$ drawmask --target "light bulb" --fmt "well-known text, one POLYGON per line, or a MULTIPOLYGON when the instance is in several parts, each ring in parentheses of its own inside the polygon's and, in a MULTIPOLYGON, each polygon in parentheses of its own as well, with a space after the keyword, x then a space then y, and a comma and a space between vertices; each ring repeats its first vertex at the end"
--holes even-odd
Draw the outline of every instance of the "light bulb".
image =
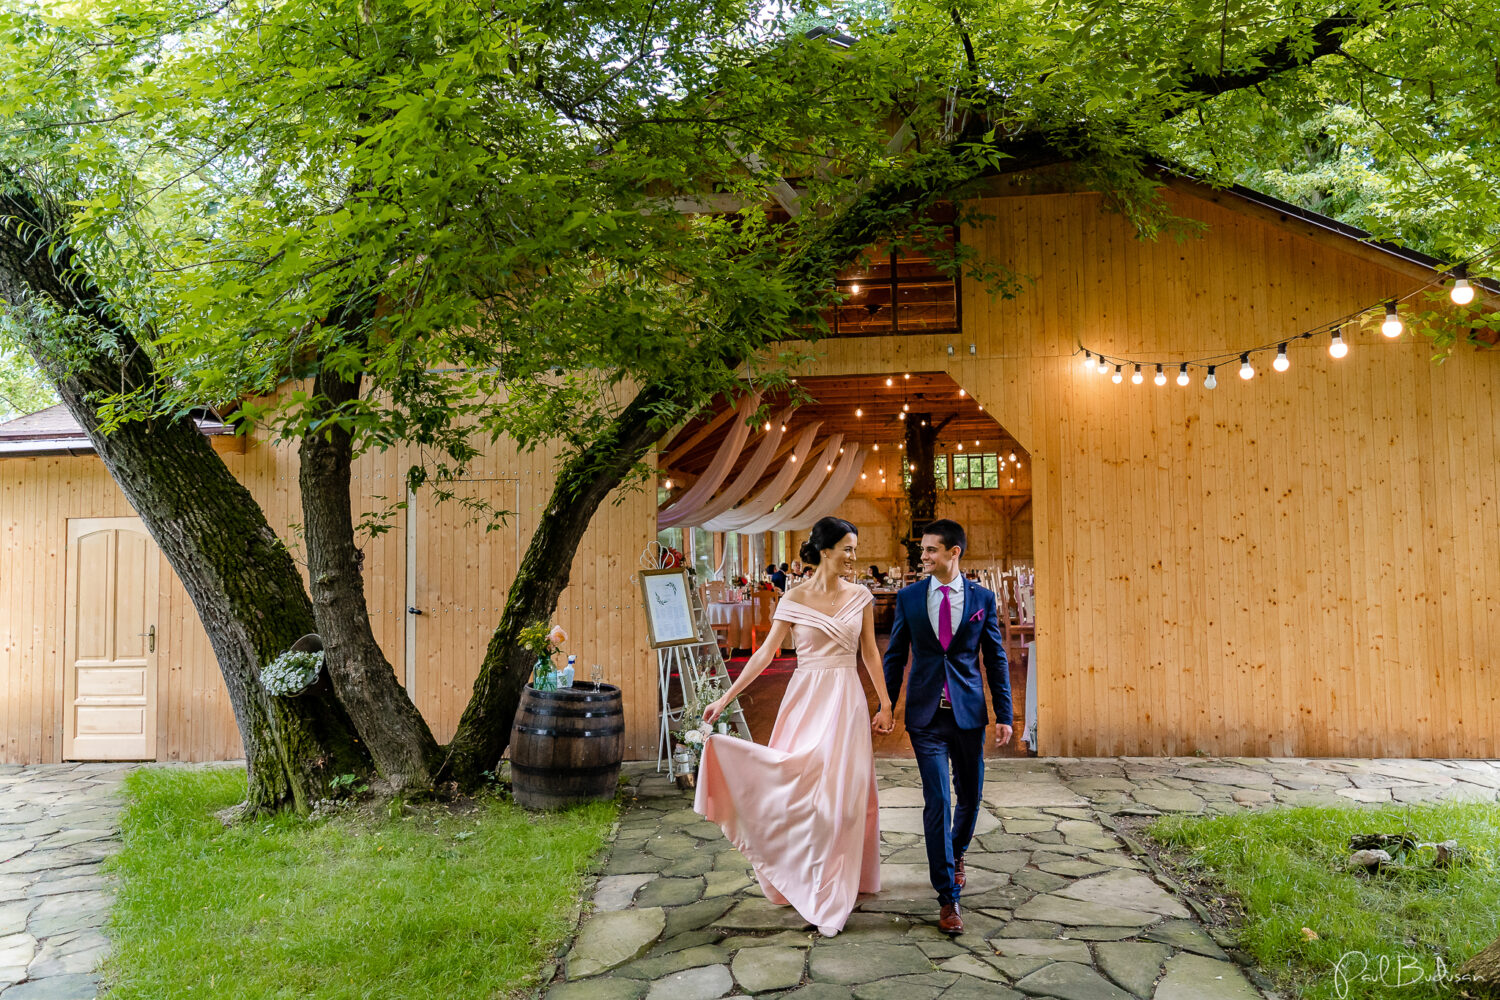
POLYGON ((1120 384, 1123 380, 1122 370, 1122 365, 1116 365, 1114 373, 1112 376, 1112 381, 1116 384, 1120 384))
POLYGON ((1395 301, 1387 302, 1385 319, 1382 325, 1382 332, 1385 337, 1395 339, 1403 333, 1403 324, 1398 314, 1395 301))
POLYGON ((1009 480, 1009 484, 1013 485, 1015 481, 1013 477, 1012 476, 1009 480))
POLYGON ((1167 380, 1161 364, 1157 364, 1154 381, 1157 386, 1164 386, 1167 380))
POLYGON ((667 478, 664 484, 665 488, 669 491, 674 488, 672 478, 667 478))
POLYGON ((862 472, 861 475, 861 479, 867 479, 867 474, 862 472))
POLYGON ((890 377, 886 377, 886 386, 889 387, 893 386, 894 379, 890 377))
POLYGON ((962 388, 958 389, 958 394, 961 398, 966 396, 966 390, 962 388))
POLYGON ((845 449, 841 446, 838 453, 841 455, 844 454, 845 449))
POLYGON ((769 432, 771 428, 771 424, 768 420, 763 426, 763 430, 769 432))
POLYGON ((912 377, 911 376, 909 372, 903 375, 904 380, 908 380, 912 377))
POLYGON ((914 464, 909 464, 909 470, 914 472, 915 470, 915 464, 913 463, 914 464))
POLYGON ((783 422, 780 426, 781 433, 782 432, 786 432, 787 428, 785 424, 783 422))
POLYGON ((862 417, 863 413, 862 408, 856 407, 856 417, 858 418, 862 417))
POLYGON ((1108 370, 1108 366, 1103 356, 1099 355, 1097 359, 1096 369, 1099 374, 1105 374, 1108 370))
POLYGON ((1346 356, 1348 352, 1348 345, 1342 340, 1340 331, 1336 329, 1332 333, 1330 345, 1328 349, 1331 356, 1335 358, 1342 358, 1346 356))
POLYGON ((1216 366, 1209 366, 1203 384, 1206 389, 1212 389, 1216 388, 1217 382, 1215 375, 1216 366))
POLYGON ((1242 380, 1249 380, 1254 377, 1255 371, 1249 360, 1248 353, 1242 353, 1241 358, 1241 366, 1239 370, 1239 375, 1242 380))
POLYGON ((982 412, 984 408, 981 403, 978 407, 978 411, 982 412))
POLYGON ((897 414, 899 420, 904 421, 908 418, 905 412, 901 412, 897 414))
POLYGON ((1013 463, 1018 462, 1017 456, 1013 450, 1009 455, 1009 461, 1013 463))
POLYGON ((1468 283, 1466 265, 1459 265, 1454 271, 1455 280, 1454 285, 1450 292, 1450 297, 1455 304, 1466 305, 1473 301, 1474 295, 1474 289, 1468 283))
POLYGON ((977 439, 973 442, 975 447, 979 447, 980 445, 980 441, 981 440, 977 439))
POLYGON ((1143 376, 1140 365, 1136 363, 1131 379, 1132 383, 1136 385, 1142 384, 1143 380, 1143 376))
POLYGON ((873 450, 877 452, 879 451, 880 447, 878 443, 873 444, 873 450))
POLYGON ((898 450, 904 450, 904 442, 902 443, 898 443, 898 450))
POLYGON ((832 471, 833 467, 831 463, 827 463, 825 466, 825 471, 832 471))
POLYGON ((850 285, 850 295, 858 295, 860 291, 860 287, 858 283, 854 283, 850 285))
POLYGON ((1279 346, 1277 355, 1273 363, 1273 368, 1279 372, 1284 372, 1288 370, 1290 366, 1289 359, 1287 355, 1287 344, 1283 343, 1279 346))
POLYGON ((1182 363, 1176 381, 1179 386, 1187 386, 1190 380, 1187 369, 1187 363, 1182 363))
POLYGON ((924 427, 928 425, 926 420, 922 420, 920 425, 924 427))
POLYGON ((789 462, 796 462, 797 458, 795 453, 788 456, 789 462))
POLYGON ((1089 371, 1094 367, 1092 353, 1088 351, 1085 351, 1083 360, 1083 364, 1085 371, 1089 371))
POLYGON ((957 450, 962 453, 964 447, 961 442, 957 444, 957 450))
POLYGON ((909 412, 909 404, 903 402, 902 412, 909 412))

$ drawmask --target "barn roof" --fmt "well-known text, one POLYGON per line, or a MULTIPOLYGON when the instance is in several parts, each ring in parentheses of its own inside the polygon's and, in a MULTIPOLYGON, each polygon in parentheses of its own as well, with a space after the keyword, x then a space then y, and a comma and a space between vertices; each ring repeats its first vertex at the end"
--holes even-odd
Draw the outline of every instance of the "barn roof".
MULTIPOLYGON (((80 425, 63 403, 0 423, 0 458, 57 454, 92 454, 95 449, 80 425)), ((211 409, 204 407, 194 417, 195 424, 205 436, 233 435, 234 428, 220 419, 211 409)))

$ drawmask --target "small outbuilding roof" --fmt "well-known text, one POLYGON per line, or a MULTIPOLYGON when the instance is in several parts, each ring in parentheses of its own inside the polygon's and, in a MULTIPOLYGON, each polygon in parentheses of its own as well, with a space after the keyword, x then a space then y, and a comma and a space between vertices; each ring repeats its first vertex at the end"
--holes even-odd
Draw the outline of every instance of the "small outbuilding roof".
MULTIPOLYGON (((62 403, 0 423, 0 458, 60 454, 92 454, 95 449, 79 423, 62 403)), ((232 435, 235 430, 208 407, 202 407, 194 416, 195 425, 206 436, 232 435)))

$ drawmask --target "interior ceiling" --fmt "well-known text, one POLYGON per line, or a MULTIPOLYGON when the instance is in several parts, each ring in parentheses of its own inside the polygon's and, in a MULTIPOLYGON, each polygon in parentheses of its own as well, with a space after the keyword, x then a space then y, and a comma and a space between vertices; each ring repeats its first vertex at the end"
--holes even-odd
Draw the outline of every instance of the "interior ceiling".
MULTIPOLYGON (((904 441, 905 425, 899 416, 906 405, 908 419, 925 419, 942 426, 937 445, 938 452, 953 452, 960 441, 968 452, 980 441, 979 452, 1023 453, 1018 444, 992 418, 945 373, 899 372, 873 375, 801 378, 797 385, 810 398, 800 403, 786 422, 788 428, 777 457, 792 450, 799 432, 813 422, 822 422, 816 438, 820 441, 842 431, 845 443, 879 443, 882 453, 904 441)), ((706 469, 729 431, 734 403, 720 399, 715 407, 682 427, 661 451, 661 474, 690 482, 706 469)), ((764 396, 764 420, 774 420, 791 403, 789 391, 764 396)), ((758 426, 752 432, 728 480, 749 460, 764 433, 758 426)), ((774 459, 765 478, 772 476, 779 464, 774 459)))

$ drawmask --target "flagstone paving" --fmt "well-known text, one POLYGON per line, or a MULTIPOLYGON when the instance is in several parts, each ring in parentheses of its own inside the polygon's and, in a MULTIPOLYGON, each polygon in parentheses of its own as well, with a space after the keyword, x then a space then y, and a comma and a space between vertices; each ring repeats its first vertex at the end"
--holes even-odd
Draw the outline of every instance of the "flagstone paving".
MULTIPOLYGON (((921 806, 920 782, 912 761, 880 760, 883 855, 883 893, 864 900, 840 936, 823 940, 789 908, 772 906, 757 889, 744 858, 691 809, 691 798, 646 765, 629 765, 628 803, 583 924, 566 949, 546 1000, 710 1000, 732 994, 817 1000, 1018 1000, 1246 1000, 1264 995, 1200 922, 1193 908, 1114 825, 1116 817, 1181 811, 1218 812, 1279 805, 1500 799, 1500 762, 1419 760, 1320 760, 1236 758, 1107 758, 991 761, 979 833, 970 852, 965 934, 953 940, 939 933, 915 813, 921 806)), ((94 1000, 112 889, 99 866, 118 846, 119 783, 132 765, 0 765, 0 1000, 94 1000)))
POLYGON ((109 764, 64 764, 31 766, 0 765, 0 996, 5 1000, 92 1000, 98 990, 94 969, 109 947, 102 931, 113 893, 100 868, 102 861, 118 849, 118 786, 130 766, 109 764))
POLYGON ((882 893, 864 898, 840 935, 823 939, 790 908, 770 905, 751 877, 748 864, 715 827, 691 811, 691 797, 648 766, 627 766, 629 789, 615 844, 593 889, 593 907, 562 956, 546 1000, 711 1000, 733 994, 808 1000, 1023 1000, 1247 1000, 1271 996, 1260 973, 1240 966, 1200 921, 1196 902, 1183 897, 1118 823, 1118 817, 1223 812, 1280 805, 1343 805, 1447 799, 1493 801, 1500 797, 1500 762, 1416 760, 1321 760, 1240 758, 1112 758, 990 761, 977 837, 968 855, 969 883, 963 897, 967 933, 952 939, 939 932, 920 834, 920 780, 912 760, 880 760, 882 893))

